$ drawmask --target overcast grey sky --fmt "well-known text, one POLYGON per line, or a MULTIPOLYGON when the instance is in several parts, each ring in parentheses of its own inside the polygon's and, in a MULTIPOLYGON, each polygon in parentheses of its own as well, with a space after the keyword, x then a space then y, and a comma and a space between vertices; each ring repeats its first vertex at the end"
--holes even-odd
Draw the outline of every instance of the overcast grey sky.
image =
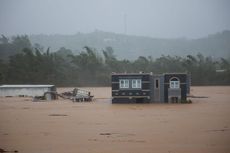
POLYGON ((0 0, 0 34, 10 35, 21 34, 74 34, 80 32, 87 33, 92 32, 96 29, 109 32, 121 33, 125 33, 125 17, 126 15, 127 34, 166 38, 171 38, 180 37, 195 38, 202 37, 207 35, 225 30, 230 30, 230 0, 0 0))

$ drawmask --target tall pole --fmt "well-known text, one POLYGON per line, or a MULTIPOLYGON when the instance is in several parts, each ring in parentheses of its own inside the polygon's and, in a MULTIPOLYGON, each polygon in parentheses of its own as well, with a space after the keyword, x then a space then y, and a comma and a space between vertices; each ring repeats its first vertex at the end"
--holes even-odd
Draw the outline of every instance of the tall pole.
POLYGON ((124 14, 124 33, 126 36, 127 32, 127 16, 125 12, 124 14))

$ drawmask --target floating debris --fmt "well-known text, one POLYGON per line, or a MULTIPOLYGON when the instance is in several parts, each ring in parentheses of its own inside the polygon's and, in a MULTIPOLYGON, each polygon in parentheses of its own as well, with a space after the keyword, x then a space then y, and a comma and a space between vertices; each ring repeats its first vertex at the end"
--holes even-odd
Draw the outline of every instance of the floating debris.
POLYGON ((112 135, 112 133, 100 133, 100 135, 112 135))
POLYGON ((0 149, 0 153, 12 152, 17 153, 18 153, 18 150, 11 151, 2 149, 1 147, 0 149))
POLYGON ((210 97, 204 96, 199 96, 189 95, 186 97, 193 98, 208 98, 210 97))
POLYGON ((49 114, 49 116, 67 116, 69 115, 63 114, 49 114))

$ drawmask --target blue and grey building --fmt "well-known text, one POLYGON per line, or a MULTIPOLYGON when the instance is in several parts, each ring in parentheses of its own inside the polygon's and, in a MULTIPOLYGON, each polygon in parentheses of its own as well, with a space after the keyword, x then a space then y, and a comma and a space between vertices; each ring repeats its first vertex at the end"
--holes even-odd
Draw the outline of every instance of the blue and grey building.
POLYGON ((171 103, 185 101, 187 100, 187 95, 190 91, 190 76, 186 73, 166 73, 162 74, 144 73, 113 73, 111 77, 112 85, 112 103, 140 103, 144 102, 151 103, 171 103))

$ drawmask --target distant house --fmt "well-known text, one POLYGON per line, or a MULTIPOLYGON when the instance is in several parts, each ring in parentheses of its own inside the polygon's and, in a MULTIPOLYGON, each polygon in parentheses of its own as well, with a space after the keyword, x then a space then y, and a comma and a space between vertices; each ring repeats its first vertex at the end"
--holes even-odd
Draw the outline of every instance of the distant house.
POLYGON ((0 96, 5 96, 3 97, 10 96, 29 96, 34 97, 41 96, 45 96, 47 100, 49 100, 53 98, 52 96, 52 92, 56 92, 56 87, 53 85, 1 85, 0 88, 0 96))
POLYGON ((168 73, 157 75, 155 75, 151 73, 113 73, 111 77, 112 85, 112 102, 114 103, 133 102, 148 102, 171 103, 185 101, 187 100, 187 95, 190 91, 190 77, 188 74, 184 73, 168 73))

